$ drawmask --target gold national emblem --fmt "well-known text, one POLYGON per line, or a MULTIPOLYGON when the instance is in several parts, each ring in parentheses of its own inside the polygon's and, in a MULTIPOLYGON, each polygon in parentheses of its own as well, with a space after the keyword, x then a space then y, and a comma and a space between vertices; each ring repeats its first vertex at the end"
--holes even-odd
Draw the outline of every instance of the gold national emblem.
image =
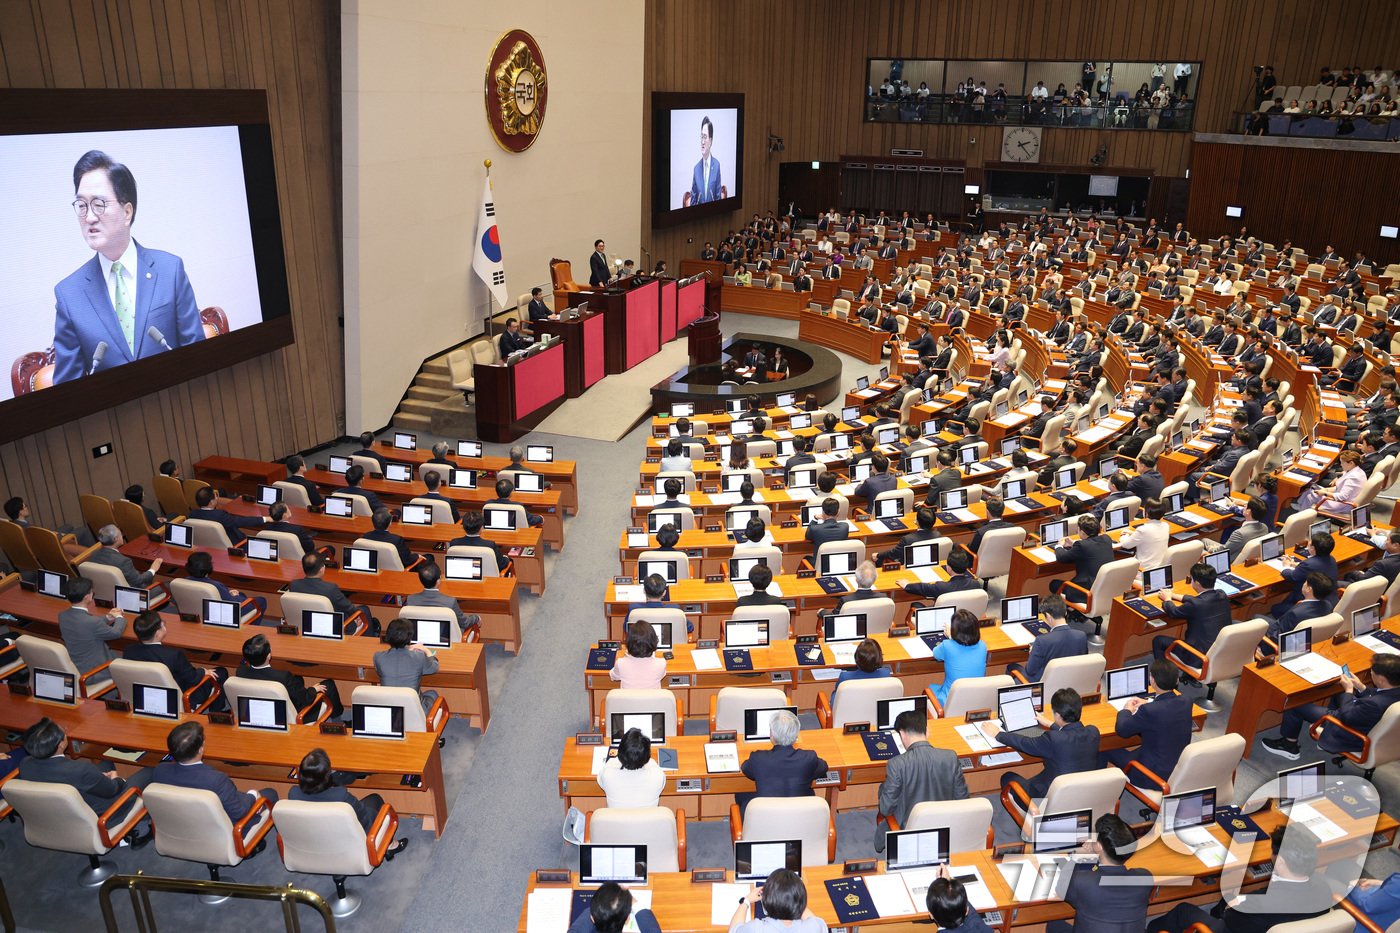
POLYGON ((844 900, 847 906, 854 908, 860 904, 860 898, 855 894, 847 894, 844 900))
POLYGON ((876 748, 881 751, 885 750, 889 747, 887 742, 882 741, 876 741, 876 748))
POLYGON ((491 128, 498 144, 509 151, 520 152, 528 148, 539 135, 545 115, 548 89, 547 76, 542 54, 535 40, 522 30, 513 30, 501 37, 492 53, 486 76, 486 107, 491 128))
POLYGON ((1247 829, 1247 824, 1241 819, 1237 818, 1232 820, 1232 827, 1239 829, 1247 829))

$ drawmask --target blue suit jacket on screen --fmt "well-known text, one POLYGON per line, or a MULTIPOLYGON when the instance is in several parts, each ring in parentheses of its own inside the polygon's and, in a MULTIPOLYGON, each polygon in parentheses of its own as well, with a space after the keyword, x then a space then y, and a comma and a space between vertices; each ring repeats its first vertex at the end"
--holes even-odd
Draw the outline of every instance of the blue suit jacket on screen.
POLYGON ((708 189, 704 182, 704 166, 703 159, 697 162, 693 172, 693 178, 691 192, 691 204, 698 204, 720 200, 721 179, 720 164, 718 160, 711 155, 711 166, 709 184, 708 189))
POLYGON ((98 254, 55 286, 56 312, 54 341, 55 357, 54 383, 66 382, 86 375, 98 344, 105 341, 109 346, 98 370, 109 369, 165 351, 159 343, 146 334, 151 325, 157 328, 173 350, 204 339, 199 310, 181 259, 173 254, 145 248, 136 243, 136 300, 133 354, 123 335, 110 299, 98 254))

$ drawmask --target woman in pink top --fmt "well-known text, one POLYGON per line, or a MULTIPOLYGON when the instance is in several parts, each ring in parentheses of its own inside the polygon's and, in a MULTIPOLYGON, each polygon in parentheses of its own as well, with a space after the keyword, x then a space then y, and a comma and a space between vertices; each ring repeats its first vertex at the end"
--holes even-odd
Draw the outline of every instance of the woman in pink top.
POLYGON ((658 689, 665 675, 667 664, 665 659, 654 655, 659 640, 655 630, 649 622, 639 621, 628 626, 626 642, 626 655, 618 656, 610 673, 610 678, 620 682, 622 689, 658 689))

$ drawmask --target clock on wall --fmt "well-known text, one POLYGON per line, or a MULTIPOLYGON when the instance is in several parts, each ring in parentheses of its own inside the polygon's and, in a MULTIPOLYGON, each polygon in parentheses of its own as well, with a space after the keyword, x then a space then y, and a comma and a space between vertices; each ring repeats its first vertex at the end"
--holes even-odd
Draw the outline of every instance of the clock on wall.
POLYGON ((1037 127, 1008 127, 1004 129, 1001 150, 1002 161, 1012 162, 1037 163, 1040 157, 1042 134, 1042 129, 1037 127))

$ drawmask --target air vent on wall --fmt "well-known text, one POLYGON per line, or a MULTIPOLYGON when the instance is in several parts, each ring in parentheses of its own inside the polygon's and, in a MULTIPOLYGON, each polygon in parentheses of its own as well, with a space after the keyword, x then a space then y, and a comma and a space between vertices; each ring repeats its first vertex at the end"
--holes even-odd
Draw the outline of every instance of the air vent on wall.
POLYGON ((923 157, 924 153, 923 150, 911 149, 891 149, 891 155, 898 157, 923 157))

